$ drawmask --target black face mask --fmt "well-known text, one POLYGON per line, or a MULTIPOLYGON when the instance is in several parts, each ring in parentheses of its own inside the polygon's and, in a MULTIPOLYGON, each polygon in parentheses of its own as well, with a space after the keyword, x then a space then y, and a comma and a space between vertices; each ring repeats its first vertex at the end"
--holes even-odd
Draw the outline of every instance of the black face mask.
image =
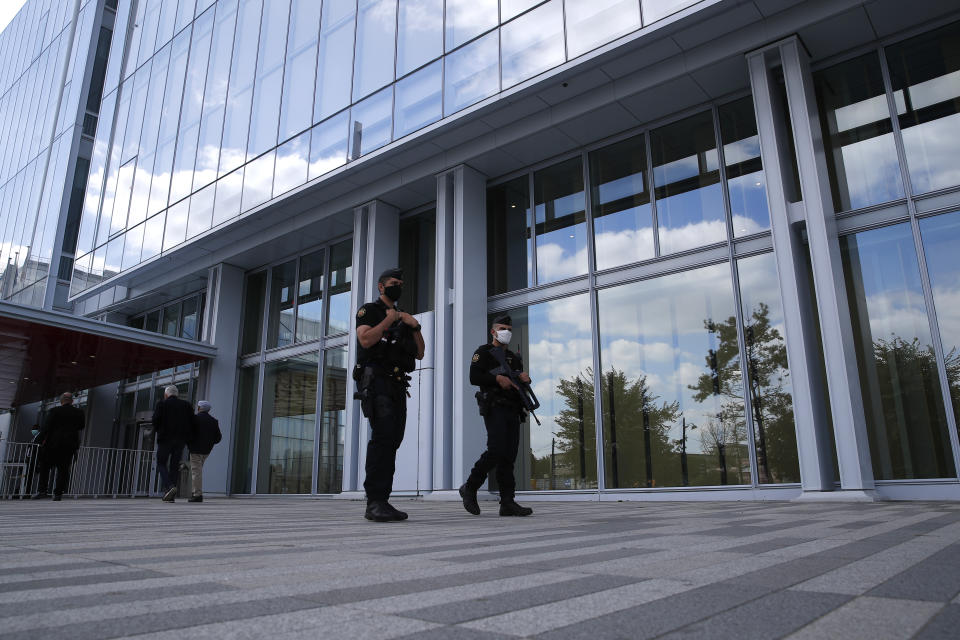
POLYGON ((402 294, 402 285, 393 285, 384 288, 384 295, 394 302, 398 301, 402 294))

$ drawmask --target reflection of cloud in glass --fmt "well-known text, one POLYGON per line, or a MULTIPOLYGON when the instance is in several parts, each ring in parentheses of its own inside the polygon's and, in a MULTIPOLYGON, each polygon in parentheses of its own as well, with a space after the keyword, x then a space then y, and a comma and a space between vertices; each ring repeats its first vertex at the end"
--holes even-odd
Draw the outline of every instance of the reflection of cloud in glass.
POLYGON ((841 159, 837 178, 840 183, 841 197, 846 196, 843 209, 854 209, 903 197, 904 192, 892 133, 870 138, 844 146, 840 150, 841 159))
POLYGON ((640 15, 638 3, 634 0, 593 0, 589 2, 567 2, 565 8, 566 12, 568 49, 570 57, 574 57, 601 45, 640 27, 640 15))
POLYGON ((503 26, 501 30, 501 47, 503 87, 509 87, 563 62, 564 56, 562 5, 559 0, 553 0, 503 26))
POLYGON ((960 112, 948 116, 903 129, 903 143, 913 189, 915 193, 923 193, 960 184, 960 158, 957 151, 957 142, 960 138, 960 112))

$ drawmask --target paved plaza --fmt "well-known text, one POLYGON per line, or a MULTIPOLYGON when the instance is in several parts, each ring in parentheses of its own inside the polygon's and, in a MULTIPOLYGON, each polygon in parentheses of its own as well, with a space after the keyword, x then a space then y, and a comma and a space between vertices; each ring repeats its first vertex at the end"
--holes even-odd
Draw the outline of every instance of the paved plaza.
POLYGON ((210 499, 202 504, 164 504, 157 500, 0 501, 0 639, 173 638, 459 638, 467 640, 527 637, 557 639, 657 638, 958 638, 960 624, 960 505, 937 503, 830 504, 760 503, 529 502, 536 512, 531 518, 499 518, 495 503, 483 501, 481 517, 470 517, 457 502, 395 501, 411 513, 408 522, 378 524, 364 521, 359 501, 275 497, 270 499, 210 499))

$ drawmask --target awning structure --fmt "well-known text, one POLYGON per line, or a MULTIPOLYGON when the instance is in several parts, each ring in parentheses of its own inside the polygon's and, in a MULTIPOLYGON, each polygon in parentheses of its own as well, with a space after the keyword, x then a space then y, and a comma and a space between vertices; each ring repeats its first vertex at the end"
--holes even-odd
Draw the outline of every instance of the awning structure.
POLYGON ((0 410, 53 397, 63 392, 89 388, 141 374, 198 361, 216 356, 216 348, 210 345, 139 330, 64 313, 47 311, 0 302, 0 410))

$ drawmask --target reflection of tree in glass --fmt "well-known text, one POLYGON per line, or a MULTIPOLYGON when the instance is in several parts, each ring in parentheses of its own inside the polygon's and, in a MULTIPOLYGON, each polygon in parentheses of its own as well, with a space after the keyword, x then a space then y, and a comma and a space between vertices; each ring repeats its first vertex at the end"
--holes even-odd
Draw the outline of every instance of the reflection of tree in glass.
MULTIPOLYGON (((756 438, 758 480, 762 483, 799 482, 799 474, 791 395, 789 389, 789 375, 785 345, 779 331, 770 324, 768 304, 760 303, 752 313, 745 328, 747 362, 750 379, 749 387, 756 438)), ((701 374, 696 384, 690 386, 696 401, 703 402, 713 395, 723 396, 724 400, 716 416, 700 434, 705 453, 714 453, 721 465, 721 476, 726 477, 726 448, 728 444, 745 442, 746 430, 743 401, 743 388, 735 316, 722 322, 704 321, 706 329, 718 336, 718 348, 707 353, 706 362, 709 372, 701 374)))

